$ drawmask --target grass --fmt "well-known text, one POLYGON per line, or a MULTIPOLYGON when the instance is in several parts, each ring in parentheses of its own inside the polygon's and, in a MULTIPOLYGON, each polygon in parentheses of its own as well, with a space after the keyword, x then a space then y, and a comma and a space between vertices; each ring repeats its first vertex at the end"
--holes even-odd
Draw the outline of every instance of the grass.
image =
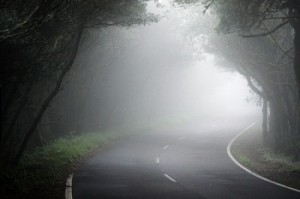
POLYGON ((283 165, 281 166, 288 170, 298 172, 300 173, 300 164, 299 162, 295 162, 293 157, 292 156, 288 156, 282 153, 274 153, 271 149, 265 148, 263 152, 262 151, 264 161, 277 164, 278 165, 283 165))
POLYGON ((78 165, 87 155, 113 141, 130 135, 135 135, 141 133, 150 132, 161 127, 176 125, 183 122, 184 118, 176 116, 172 117, 159 119, 150 123, 141 122, 127 127, 113 129, 103 132, 95 132, 78 135, 69 135, 58 139, 46 146, 40 147, 30 153, 25 154, 19 166, 14 168, 8 168, 0 165, 0 190, 1 198, 19 198, 40 198, 47 199, 64 198, 65 182, 67 176, 75 170, 78 165))
POLYGON ((262 132, 261 125, 262 124, 258 123, 249 129, 236 140, 231 147, 231 151, 233 155, 241 164, 260 175, 280 183, 296 188, 300 189, 300 163, 294 161, 293 157, 282 153, 277 153, 273 151, 268 147, 264 146, 262 138, 262 132))
POLYGON ((238 154, 237 159, 241 164, 245 166, 250 167, 252 166, 252 162, 251 161, 247 156, 239 155, 238 154))
POLYGON ((0 174, 1 182, 5 182, 5 184, 1 185, 1 195, 5 198, 63 198, 65 180, 68 174, 74 170, 76 166, 84 156, 88 154, 92 151, 103 146, 107 143, 130 134, 125 134, 120 132, 108 131, 110 132, 98 133, 88 133, 76 136, 70 135, 59 139, 47 146, 40 147, 30 154, 26 154, 17 168, 2 168, 0 174))

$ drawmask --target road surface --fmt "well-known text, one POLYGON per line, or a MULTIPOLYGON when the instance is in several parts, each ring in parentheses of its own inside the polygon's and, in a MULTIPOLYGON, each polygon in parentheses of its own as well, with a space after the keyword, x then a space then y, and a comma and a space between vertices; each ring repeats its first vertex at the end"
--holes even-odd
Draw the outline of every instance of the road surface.
POLYGON ((223 125, 209 125, 182 130, 176 130, 162 131, 154 133, 135 136, 124 139, 109 145, 96 155, 90 159, 74 174, 73 183, 73 199, 127 198, 156 199, 158 198, 183 199, 197 198, 202 199, 296 199, 300 199, 300 193, 295 192, 269 183, 261 180, 249 174, 234 164, 227 154, 226 148, 231 139, 244 128, 252 122, 245 121, 233 126, 223 125))

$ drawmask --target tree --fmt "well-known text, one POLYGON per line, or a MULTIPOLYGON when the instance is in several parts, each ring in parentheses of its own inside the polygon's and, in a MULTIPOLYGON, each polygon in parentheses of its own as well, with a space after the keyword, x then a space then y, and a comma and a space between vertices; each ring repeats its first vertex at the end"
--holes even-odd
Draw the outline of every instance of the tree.
POLYGON ((70 0, 66 1, 62 0, 30 0, 25 2, 21 0, 11 1, 0 0, 0 23, 2 28, 0 32, 1 70, 0 69, 1 105, 0 156, 2 161, 18 163, 23 154, 25 149, 33 135, 36 131, 37 127, 49 105, 60 90, 67 73, 71 68, 77 55, 85 30, 89 28, 103 28, 111 26, 128 26, 136 24, 145 24, 151 22, 156 21, 158 17, 146 13, 146 1, 134 0, 127 1, 123 0, 70 0))
MULTIPOLYGON (((252 67, 244 67, 245 74, 249 83, 250 87, 257 91, 250 82, 252 77, 262 89, 260 96, 270 103, 270 119, 269 130, 272 136, 273 148, 294 154, 297 159, 300 151, 296 144, 300 141, 299 116, 299 87, 300 83, 299 74, 300 63, 299 62, 300 55, 298 51, 300 40, 298 39, 299 19, 299 6, 297 1, 271 1, 267 0, 261 1, 255 0, 251 1, 235 0, 230 1, 209 1, 216 5, 215 9, 220 19, 218 30, 224 33, 236 32, 243 38, 247 39, 246 43, 254 49, 251 53, 256 56, 252 56, 252 67)), ((244 46, 245 50, 250 47, 244 46)), ((247 61, 243 60, 243 64, 247 61)))
MULTIPOLYGON (((298 7, 296 1, 285 1, 253 0, 249 1, 243 0, 210 0, 206 1, 196 1, 204 3, 203 11, 205 12, 209 9, 217 15, 219 19, 219 23, 217 27, 217 32, 227 34, 220 37, 211 38, 212 48, 214 52, 232 62, 231 66, 245 76, 250 88, 264 100, 263 106, 264 120, 263 124, 265 141, 275 149, 294 154, 296 158, 299 158, 299 147, 296 146, 300 139, 299 132, 299 89, 298 66, 297 62, 298 56, 296 50, 298 43, 297 38, 297 34, 295 29, 298 25, 298 7), (269 119, 268 117, 268 108, 270 113, 269 119)), ((188 1, 176 1, 180 3, 191 3, 188 1)))
MULTIPOLYGON (((293 31, 289 36, 291 40, 293 36, 294 57, 293 55, 294 63, 294 67, 297 83, 300 84, 300 58, 298 50, 300 43, 299 36, 298 36, 300 24, 299 18, 300 16, 300 3, 296 0, 278 0, 274 1, 268 0, 253 0, 249 1, 243 0, 233 0, 229 1, 217 0, 211 0, 209 5, 216 4, 216 10, 220 18, 220 21, 218 29, 225 33, 234 32, 238 32, 240 36, 245 38, 262 37, 270 35, 289 25, 292 27, 293 31)), ((288 49, 290 53, 292 49, 288 49)))

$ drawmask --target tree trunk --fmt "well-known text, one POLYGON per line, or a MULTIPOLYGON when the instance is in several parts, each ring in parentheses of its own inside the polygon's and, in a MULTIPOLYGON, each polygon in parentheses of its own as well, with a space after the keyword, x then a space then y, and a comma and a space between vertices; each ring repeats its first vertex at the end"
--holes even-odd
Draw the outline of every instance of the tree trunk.
POLYGON ((270 121, 269 125, 270 127, 269 131, 270 133, 268 138, 270 146, 274 149, 278 151, 281 147, 281 126, 280 115, 280 111, 278 111, 278 104, 274 102, 270 102, 270 121))
POLYGON ((3 101, 2 96, 2 85, 0 85, 0 148, 1 150, 2 142, 3 131, 3 127, 2 120, 3 122, 2 113, 2 108, 3 110, 2 106, 3 108, 2 101, 3 101))
POLYGON ((3 142, 5 142, 10 138, 8 137, 12 137, 14 133, 14 129, 15 125, 23 110, 27 102, 27 99, 29 94, 32 89, 33 83, 33 78, 28 84, 25 92, 23 96, 23 98, 20 103, 11 120, 10 124, 9 124, 7 129, 6 134, 3 135, 3 142))
POLYGON ((294 68, 296 79, 298 86, 298 93, 300 97, 300 86, 299 88, 300 82, 300 22, 299 25, 295 25, 293 26, 295 31, 294 44, 294 68))
POLYGON ((76 57, 82 33, 84 28, 82 24, 79 28, 78 34, 75 42, 74 49, 71 53, 70 57, 68 61, 60 74, 55 86, 48 97, 45 100, 39 110, 38 113, 29 129, 25 134, 24 140, 23 141, 21 145, 13 162, 16 166, 18 164, 22 156, 29 141, 36 129, 43 116, 43 115, 47 109, 50 103, 54 98, 56 96, 60 89, 65 76, 72 66, 76 57))
POLYGON ((291 19, 290 22, 294 30, 294 34, 295 34, 293 43, 294 47, 294 61, 293 65, 296 79, 297 85, 298 100, 297 100, 296 104, 295 122, 295 128, 296 132, 293 134, 300 135, 300 89, 300 19, 299 21, 300 11, 298 6, 296 7, 290 7, 289 10, 289 14, 291 17, 295 17, 295 19, 291 19))
POLYGON ((263 135, 263 142, 266 143, 267 143, 268 133, 268 102, 267 100, 263 99, 263 105, 262 109, 263 117, 262 125, 263 135))

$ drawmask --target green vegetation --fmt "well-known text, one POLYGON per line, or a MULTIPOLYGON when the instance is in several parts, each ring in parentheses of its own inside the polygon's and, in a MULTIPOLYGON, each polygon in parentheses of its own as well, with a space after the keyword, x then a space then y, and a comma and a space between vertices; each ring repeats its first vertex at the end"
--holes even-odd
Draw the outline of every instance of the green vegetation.
MULTIPOLYGON (((300 16, 300 5, 299 1, 291 0, 208 0, 174 0, 180 4, 204 3, 204 12, 208 11, 218 22, 216 29, 218 33, 223 33, 222 38, 219 34, 215 35, 209 32, 208 41, 209 49, 218 55, 217 58, 223 58, 221 65, 238 72, 245 77, 251 90, 261 98, 258 104, 262 104, 263 122, 263 131, 269 135, 264 137, 270 148, 292 155, 300 162, 300 146, 299 115, 300 73, 300 20, 295 19, 300 16), (286 17, 290 20, 281 20, 286 17), (223 62, 230 61, 229 65, 223 62), (288 85, 284 82, 288 79, 288 85)), ((199 38, 204 34, 202 28, 191 28, 195 36, 199 38)), ((197 26, 202 23, 197 22, 197 26)), ((198 22, 203 18, 199 18, 198 22)))
MULTIPOLYGON (((86 49, 81 47, 90 39, 94 41, 92 47, 101 40, 99 45, 104 49, 98 55, 110 49, 101 38, 105 34, 99 34, 107 27, 128 27, 134 25, 143 25, 158 21, 158 17, 147 13, 147 2, 138 0, 118 2, 113 0, 103 1, 81 1, 47 0, 43 1, 27 0, 25 4, 23 0, 18 0, 10 2, 2 0, 0 10, 0 23, 4 31, 0 31, 1 67, 0 71, 1 99, 0 121, 1 125, 0 140, 0 161, 6 164, 19 164, 27 148, 35 147, 38 143, 34 143, 36 133, 44 120, 52 120, 47 122, 47 130, 43 129, 40 133, 62 135, 66 132, 73 131, 80 132, 92 129, 92 121, 82 119, 82 114, 87 108, 88 95, 93 81, 95 72, 104 65, 114 66, 103 57, 97 57, 97 61, 92 61, 91 57, 87 58, 83 64, 78 64, 81 57, 76 55, 87 53, 86 49), (56 100, 63 86, 68 88, 61 93, 69 93, 72 99, 56 100), (91 32, 99 30, 98 40, 92 38, 91 32), (63 120, 58 114, 67 112, 67 119, 63 120), (68 85, 72 85, 77 89, 73 90, 68 85), (66 75, 71 71, 76 75, 66 75), (77 67, 77 73, 72 70, 77 67), (92 66, 96 62, 98 67, 92 66), (54 109, 55 116, 51 115, 54 109), (85 121, 83 125, 81 120, 85 121)), ((108 115, 102 112, 103 115, 108 115)))
POLYGON ((263 140, 261 124, 257 122, 257 124, 249 129, 236 140, 233 144, 231 150, 233 155, 241 164, 259 174, 274 181, 296 188, 300 189, 300 162, 297 162, 293 156, 282 153, 276 152, 270 148, 264 145, 263 140))
POLYGON ((295 162, 293 157, 292 156, 288 156, 284 154, 280 153, 275 153, 270 149, 266 149, 262 152, 264 161, 280 165, 286 169, 291 171, 298 172, 300 175, 300 163, 295 162))
POLYGON ((238 161, 242 164, 248 167, 251 167, 252 165, 251 160, 247 157, 242 155, 238 155, 237 158, 238 161))
POLYGON ((72 172, 83 157, 92 151, 114 140, 123 136, 127 135, 129 134, 115 131, 108 131, 103 133, 88 133, 80 135, 71 135, 58 139, 48 146, 40 147, 33 152, 25 155, 17 168, 2 168, 0 174, 1 182, 7 182, 1 186, 2 195, 8 198, 62 198, 65 187, 64 185, 67 175, 72 172))
POLYGON ((68 175, 73 172, 81 161, 83 161, 86 156, 109 143, 123 137, 145 133, 152 132, 165 126, 170 126, 179 124, 185 121, 185 118, 181 116, 172 116, 170 117, 160 118, 154 121, 148 123, 142 122, 126 127, 113 129, 102 132, 93 132, 76 135, 69 135, 58 139, 48 145, 38 148, 32 152, 27 152, 17 167, 9 168, 0 165, 0 182, 2 182, 0 189, 1 198, 47 198, 51 199, 58 198, 64 198, 65 182, 68 175))

